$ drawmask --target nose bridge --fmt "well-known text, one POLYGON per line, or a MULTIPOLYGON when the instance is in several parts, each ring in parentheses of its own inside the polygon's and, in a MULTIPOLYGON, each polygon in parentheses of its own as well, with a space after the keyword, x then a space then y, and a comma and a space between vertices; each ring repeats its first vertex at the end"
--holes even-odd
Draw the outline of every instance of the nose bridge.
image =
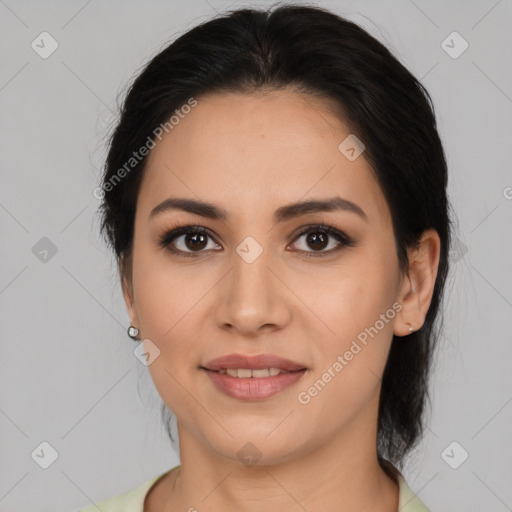
POLYGON ((232 254, 232 270, 225 279, 215 311, 215 322, 225 325, 229 324, 242 331, 255 331, 261 326, 269 324, 280 326, 287 321, 287 313, 288 309, 282 283, 275 277, 274 272, 271 253, 253 240, 245 239, 232 254))
POLYGON ((271 282, 272 275, 268 267, 271 265, 270 259, 270 254, 268 250, 263 250, 257 255, 255 246, 250 241, 241 243, 233 256, 233 262, 234 268, 230 280, 230 298, 233 304, 239 304, 239 308, 249 310, 257 308, 262 311, 270 306, 273 299, 275 284, 271 282))

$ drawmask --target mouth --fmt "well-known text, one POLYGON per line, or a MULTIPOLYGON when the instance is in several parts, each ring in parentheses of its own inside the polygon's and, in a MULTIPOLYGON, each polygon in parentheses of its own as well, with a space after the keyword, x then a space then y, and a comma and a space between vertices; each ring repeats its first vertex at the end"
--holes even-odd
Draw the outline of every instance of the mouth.
POLYGON ((276 376, 282 373, 290 373, 307 369, 304 365, 272 354, 249 355, 243 354, 227 354, 211 361, 200 368, 240 378, 263 378, 271 376, 276 376))
POLYGON ((301 372, 307 370, 304 368, 293 371, 289 371, 279 368, 274 367, 257 369, 243 368, 222 368, 218 370, 211 370, 207 368, 201 367, 204 370, 236 378, 253 378, 258 379, 279 376, 277 375, 301 372))
POLYGON ((246 401, 255 401, 267 399, 291 387, 299 381, 307 371, 306 369, 294 371, 286 371, 273 376, 252 376, 252 371, 270 373, 267 369, 253 370, 245 370, 251 372, 251 376, 239 377, 238 372, 243 372, 245 369, 236 369, 237 376, 232 376, 226 372, 218 371, 214 371, 203 368, 203 370, 209 378, 215 389, 223 394, 236 399, 246 401))
POLYGON ((205 366, 200 366, 201 370, 205 372, 217 390, 230 397, 242 400, 260 400, 268 398, 288 388, 299 381, 308 370, 304 365, 271 355, 249 356, 235 354, 215 359, 205 366))

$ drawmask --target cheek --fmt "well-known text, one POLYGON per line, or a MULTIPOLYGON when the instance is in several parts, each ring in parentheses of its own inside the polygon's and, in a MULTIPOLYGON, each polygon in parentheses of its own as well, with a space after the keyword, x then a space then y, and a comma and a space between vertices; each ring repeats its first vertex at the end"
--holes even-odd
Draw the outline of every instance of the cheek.
POLYGON ((136 309, 143 336, 155 344, 160 352, 158 357, 147 367, 157 389, 168 406, 177 405, 184 399, 181 386, 185 379, 185 372, 198 365, 200 352, 198 346, 200 340, 198 336, 198 325, 201 325, 201 319, 197 317, 201 310, 199 301, 211 285, 205 280, 202 286, 196 282, 190 286, 194 276, 170 264, 164 254, 157 257, 148 250, 141 248, 138 253, 134 253, 133 280, 134 296, 136 300, 136 309))
POLYGON ((376 392, 381 381, 387 359, 392 338, 392 318, 395 309, 382 310, 388 323, 378 317, 382 311, 378 308, 370 309, 340 317, 334 327, 337 334, 336 341, 331 343, 320 340, 317 345, 318 361, 310 377, 299 390, 298 401, 307 421, 311 423, 316 421, 312 418, 322 417, 325 430, 336 429, 339 425, 348 423, 372 400, 376 400, 376 392))
MULTIPOLYGON (((392 305, 395 299, 397 276, 392 265, 383 258, 378 259, 370 255, 366 257, 364 253, 353 254, 350 258, 344 259, 342 264, 316 272, 314 278, 310 276, 306 279, 297 279, 293 286, 295 293, 310 307, 311 329, 309 335, 318 338, 318 333, 322 332, 328 344, 337 344, 343 346, 347 339, 354 338, 366 328, 370 328, 392 305), (316 336, 314 334, 313 327, 317 327, 316 336)), ((378 330, 389 331, 393 329, 388 322, 384 327, 379 323, 378 330)))
POLYGON ((138 320, 143 329, 144 336, 155 340, 160 346, 164 341, 173 336, 176 327, 192 308, 194 304, 198 299, 198 290, 187 284, 187 278, 185 273, 180 271, 179 267, 169 264, 169 258, 164 254, 156 255, 146 248, 141 248, 134 254, 133 275, 133 286, 138 320))
MULTIPOLYGON (((312 328, 308 335, 309 339, 316 340, 316 363, 311 381, 320 380, 319 385, 330 389, 324 396, 324 400, 333 400, 341 404, 346 403, 356 406, 367 398, 373 392, 383 373, 393 335, 393 326, 396 315, 395 292, 398 275, 393 269, 394 261, 381 255, 368 251, 367 256, 363 253, 351 259, 350 263, 339 267, 330 274, 331 279, 323 279, 325 285, 317 288, 315 292, 309 292, 307 303, 314 304, 314 313, 322 320, 324 336, 319 337, 319 331, 312 328)), ((305 287, 300 293, 308 293, 305 287)))

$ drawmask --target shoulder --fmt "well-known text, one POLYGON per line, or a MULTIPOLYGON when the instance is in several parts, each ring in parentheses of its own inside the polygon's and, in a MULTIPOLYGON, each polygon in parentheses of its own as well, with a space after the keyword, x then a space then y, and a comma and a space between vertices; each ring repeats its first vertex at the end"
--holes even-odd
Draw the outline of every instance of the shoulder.
POLYGON ((162 477, 170 471, 167 471, 144 482, 132 489, 116 496, 91 505, 76 512, 98 512, 99 509, 103 512, 143 512, 143 507, 145 498, 152 486, 162 477))
POLYGON ((402 475, 399 473, 397 476, 399 487, 399 512, 430 512, 430 510, 422 503, 418 497, 410 488, 402 475))
POLYGON ((384 459, 380 459, 379 461, 381 465, 391 478, 393 478, 399 487, 399 499, 398 510, 401 512, 430 512, 430 510, 422 503, 418 497, 409 486, 400 470, 388 460, 384 459))

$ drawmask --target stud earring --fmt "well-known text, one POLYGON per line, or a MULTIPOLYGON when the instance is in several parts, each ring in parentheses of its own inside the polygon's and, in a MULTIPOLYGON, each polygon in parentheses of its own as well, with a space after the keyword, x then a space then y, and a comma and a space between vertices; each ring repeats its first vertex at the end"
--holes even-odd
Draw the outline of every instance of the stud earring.
POLYGON ((135 327, 130 325, 127 332, 129 337, 136 341, 139 341, 137 337, 137 336, 139 333, 139 329, 135 327))

